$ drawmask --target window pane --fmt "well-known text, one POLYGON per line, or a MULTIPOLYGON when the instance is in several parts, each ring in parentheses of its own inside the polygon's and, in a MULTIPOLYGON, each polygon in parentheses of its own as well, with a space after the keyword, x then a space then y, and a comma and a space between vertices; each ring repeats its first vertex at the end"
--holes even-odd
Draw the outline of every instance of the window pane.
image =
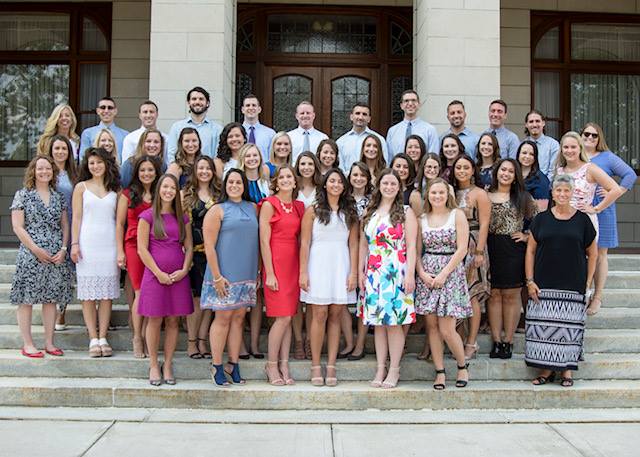
POLYGON ((412 35, 403 27, 395 22, 391 22, 390 46, 392 55, 399 56, 409 55, 413 52, 412 43, 412 35))
POLYGON ((586 122, 592 121, 600 124, 603 128, 608 146, 628 163, 635 163, 637 168, 640 152, 640 75, 609 75, 587 74, 572 74, 571 79, 571 109, 573 114, 572 123, 572 129, 579 131, 586 122))
POLYGON ((107 40, 102 31, 93 20, 84 17, 83 24, 82 49, 86 51, 107 51, 108 47, 107 40))
POLYGON ((238 73, 236 77, 236 91, 235 95, 236 115, 236 122, 243 122, 244 117, 241 111, 243 98, 253 92, 253 81, 252 77, 248 74, 242 73, 238 73))
POLYGON ((546 32, 538 42, 536 46, 534 58, 539 59, 551 59, 555 60, 559 59, 559 49, 560 45, 559 34, 559 27, 554 27, 546 32))
POLYGON ((99 122, 95 110, 99 99, 107 94, 107 64, 82 64, 80 68, 80 112, 79 121, 81 129, 97 124, 99 122))
POLYGON ((28 160, 33 157, 36 145, 52 109, 58 104, 68 100, 69 76, 69 67, 65 65, 0 65, 0 160, 28 160))
POLYGON ((268 16, 268 33, 267 42, 268 50, 273 52, 288 53, 376 54, 376 18, 364 16, 341 16, 321 15, 283 14, 268 16))
POLYGON ((46 13, 30 14, 0 13, 0 51, 64 51, 69 49, 70 20, 68 15, 64 14, 46 13))
POLYGON ((353 77, 343 77, 332 81, 331 137, 336 138, 341 136, 352 128, 352 124, 349 118, 353 105, 357 103, 362 103, 369 104, 369 99, 370 85, 369 81, 363 78, 353 77))
POLYGON ((292 75, 287 75, 273 79, 273 128, 277 131, 288 131, 296 128, 298 123, 295 117, 296 107, 302 101, 312 99, 311 86, 312 88, 311 79, 302 76, 292 75))
POLYGON ((584 23, 582 24, 572 24, 571 31, 571 54, 573 59, 585 60, 630 61, 636 62, 640 61, 640 25, 594 24, 584 23))
POLYGON ((411 78, 407 76, 401 76, 391 79, 391 125, 395 124, 403 120, 404 114, 400 107, 401 96, 404 91, 412 88, 411 78))
POLYGON ((553 72, 534 72, 534 89, 535 97, 534 108, 542 112, 546 117, 553 118, 560 118, 560 90, 559 73, 553 72))

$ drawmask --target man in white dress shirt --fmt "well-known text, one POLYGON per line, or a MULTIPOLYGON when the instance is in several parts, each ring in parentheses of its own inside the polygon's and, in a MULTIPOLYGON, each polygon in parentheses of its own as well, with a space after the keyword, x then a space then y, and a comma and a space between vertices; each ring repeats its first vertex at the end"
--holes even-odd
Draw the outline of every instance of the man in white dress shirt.
POLYGON ((386 145, 386 141, 383 136, 369 128, 369 124, 371 120, 370 107, 364 103, 356 103, 353 107, 349 117, 352 124, 352 129, 340 137, 337 141, 339 152, 340 166, 346 175, 349 171, 352 164, 360 159, 362 145, 365 138, 369 135, 374 135, 378 137, 383 147, 383 154, 386 160, 388 156, 386 145))
POLYGON ((500 154, 502 158, 516 158, 517 149, 520 143, 518 136, 512 131, 506 128, 504 125, 507 118, 507 110, 508 110, 506 102, 498 98, 490 103, 488 116, 490 124, 489 128, 484 133, 492 133, 497 137, 500 148, 500 154))
MULTIPOLYGON (((140 138, 146 129, 157 129, 158 108, 156 103, 150 100, 147 100, 141 103, 138 116, 141 122, 141 127, 129 133, 123 140, 122 157, 122 163, 134 155, 140 138)), ((167 158, 167 154, 168 138, 166 134, 162 133, 165 142, 164 149, 164 157, 167 158)))
POLYGON ((296 107, 296 118, 298 122, 298 128, 287 132, 292 142, 292 162, 295 163, 299 154, 305 151, 310 151, 315 153, 320 142, 324 139, 329 138, 326 134, 314 128, 315 112, 313 105, 308 101, 303 101, 296 107))
POLYGON ((410 89, 403 92, 401 98, 400 106, 404 114, 404 119, 400 122, 394 125, 388 130, 386 140, 388 151, 388 164, 395 155, 404 151, 406 140, 412 134, 420 136, 427 147, 428 152, 439 153, 439 138, 436 130, 434 126, 418 117, 418 112, 421 105, 418 94, 415 90, 410 89))
POLYGON ((259 122, 259 116, 262 110, 260 103, 257 97, 252 94, 248 94, 243 100, 241 110, 244 117, 243 126, 247 134, 247 143, 255 144, 262 154, 264 162, 268 162, 270 154, 271 141, 276 132, 271 128, 264 125, 259 122))

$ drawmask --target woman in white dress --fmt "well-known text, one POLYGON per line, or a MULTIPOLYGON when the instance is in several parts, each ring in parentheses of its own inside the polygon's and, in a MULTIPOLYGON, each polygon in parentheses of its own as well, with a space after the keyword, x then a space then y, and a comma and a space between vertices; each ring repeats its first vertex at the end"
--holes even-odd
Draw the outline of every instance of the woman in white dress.
POLYGON ((77 296, 82 302, 84 320, 90 337, 89 352, 90 357, 108 357, 112 355, 112 349, 106 339, 110 320, 112 300, 119 297, 120 289, 119 281, 120 273, 117 264, 116 233, 116 209, 120 185, 118 167, 112 155, 102 148, 87 148, 82 163, 78 183, 75 187, 72 198, 73 212, 71 258, 76 265, 77 279, 77 296), (99 331, 96 330, 96 313, 95 302, 98 302, 98 313, 99 331))
POLYGON ((332 168, 326 173, 322 184, 317 192, 316 202, 306 209, 301 228, 300 271, 301 300, 313 309, 311 321, 311 352, 312 356, 311 383, 315 386, 335 386, 337 382, 335 362, 337 357, 340 339, 340 322, 345 306, 356 301, 358 230, 358 219, 353 198, 348 188, 348 181, 340 169, 332 168), (327 355, 326 380, 322 376, 320 360, 325 333, 327 328, 327 355))

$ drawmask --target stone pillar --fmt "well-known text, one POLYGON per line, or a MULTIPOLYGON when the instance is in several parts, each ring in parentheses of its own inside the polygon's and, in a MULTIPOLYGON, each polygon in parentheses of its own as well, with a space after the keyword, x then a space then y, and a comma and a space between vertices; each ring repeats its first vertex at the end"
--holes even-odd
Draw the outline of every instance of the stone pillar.
POLYGON ((223 124, 233 119, 235 76, 236 0, 151 0, 151 14, 149 96, 160 106, 159 127, 166 132, 173 122, 187 116, 186 94, 189 89, 195 86, 202 86, 211 93, 211 105, 208 117, 223 124))
POLYGON ((434 124, 440 133, 447 129, 446 106, 452 99, 461 99, 465 104, 467 115, 467 126, 478 133, 488 126, 488 102, 500 96, 500 0, 414 0, 414 85, 423 103, 420 114, 422 118, 434 124))

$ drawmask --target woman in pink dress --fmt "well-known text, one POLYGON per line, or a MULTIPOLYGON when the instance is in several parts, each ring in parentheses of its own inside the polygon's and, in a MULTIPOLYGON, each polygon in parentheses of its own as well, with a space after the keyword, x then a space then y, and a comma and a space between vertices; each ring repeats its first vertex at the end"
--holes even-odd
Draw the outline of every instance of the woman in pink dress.
POLYGON ((145 268, 141 284, 138 313, 147 317, 146 340, 150 358, 150 367, 149 380, 151 385, 160 386, 164 377, 164 382, 171 385, 175 384, 172 367, 172 362, 177 342, 179 317, 193 313, 193 306, 190 283, 188 275, 193 255, 191 227, 188 216, 182 213, 178 180, 173 175, 165 174, 159 179, 151 208, 140 214, 137 237, 138 251, 145 268), (163 319, 165 323, 164 360, 162 371, 158 365, 158 349, 160 338, 160 331, 163 319))
POLYGON ((269 382, 273 385, 293 384, 294 380, 289 375, 288 361, 292 335, 291 320, 297 311, 300 292, 298 279, 299 273, 299 237, 301 222, 304 212, 304 204, 296 200, 297 188, 294 168, 288 164, 277 168, 272 180, 271 189, 274 194, 261 202, 259 221, 261 254, 263 263, 262 276, 266 309, 266 315, 275 319, 268 336, 268 361, 265 369, 269 382))

